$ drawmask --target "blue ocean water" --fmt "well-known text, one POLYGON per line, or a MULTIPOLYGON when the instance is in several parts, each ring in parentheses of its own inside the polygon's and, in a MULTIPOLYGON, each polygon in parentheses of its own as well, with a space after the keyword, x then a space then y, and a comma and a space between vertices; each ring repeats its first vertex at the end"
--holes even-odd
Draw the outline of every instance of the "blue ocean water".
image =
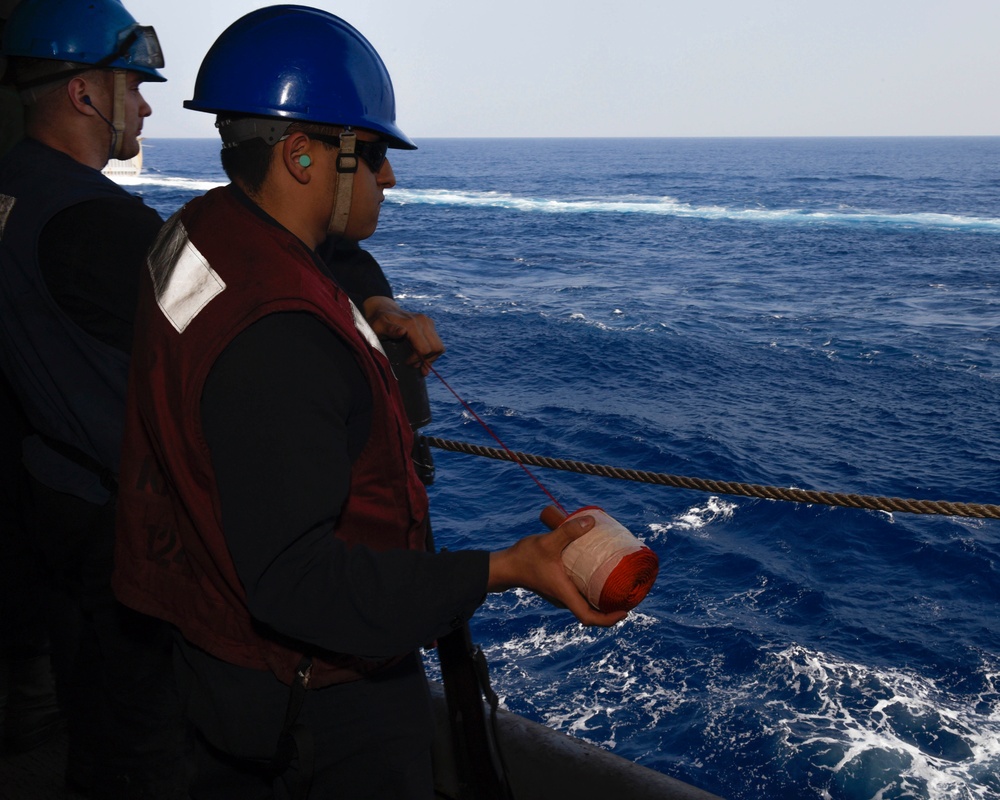
MULTIPOLYGON (((511 448, 530 453, 700 478, 909 498, 1000 504, 1000 138, 947 139, 427 140, 418 152, 392 154, 399 185, 387 194, 379 230, 369 242, 405 306, 431 314, 449 348, 438 370, 511 448)), ((587 630, 527 593, 491 596, 472 622, 504 706, 733 800, 1000 799, 1000 522, 868 511, 716 495, 538 469, 533 472, 567 508, 599 504, 658 552, 662 573, 643 605, 612 630, 587 630)), ((496 548, 541 528, 537 514, 549 501, 516 465, 436 450, 437 480, 429 492, 439 546, 496 548)), ((223 183, 214 140, 146 140, 145 169, 132 188, 166 216, 195 194, 223 183)), ((445 389, 431 380, 432 435, 493 446, 494 442, 445 389)))

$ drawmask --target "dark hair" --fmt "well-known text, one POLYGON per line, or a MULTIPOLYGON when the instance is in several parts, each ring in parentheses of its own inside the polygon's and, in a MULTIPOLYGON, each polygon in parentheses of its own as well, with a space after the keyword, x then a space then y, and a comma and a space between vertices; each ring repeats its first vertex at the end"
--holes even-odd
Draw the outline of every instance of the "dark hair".
POLYGON ((274 147, 261 139, 251 139, 232 146, 224 145, 221 154, 221 165, 230 180, 239 184, 248 194, 254 194, 262 187, 267 175, 274 147))
MULTIPOLYGON (((224 138, 221 154, 222 167, 231 181, 238 182, 248 194, 253 194, 260 190, 266 179, 275 147, 261 138, 253 138, 238 142, 226 142, 224 138)), ((339 128, 311 123, 294 122, 286 129, 286 134, 298 130, 317 133, 334 134, 341 132, 339 128)), ((220 130, 225 130, 224 118, 220 117, 220 123, 216 123, 220 130)), ((331 149, 332 145, 323 142, 325 149, 331 149)))

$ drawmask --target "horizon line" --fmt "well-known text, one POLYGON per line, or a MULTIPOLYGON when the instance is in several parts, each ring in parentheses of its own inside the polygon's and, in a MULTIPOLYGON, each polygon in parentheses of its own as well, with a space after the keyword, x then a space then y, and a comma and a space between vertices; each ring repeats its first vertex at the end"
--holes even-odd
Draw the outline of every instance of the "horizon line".
MULTIPOLYGON (((1000 138, 1000 133, 995 134, 768 134, 764 135, 752 134, 688 135, 641 135, 631 136, 555 135, 521 136, 497 135, 414 136, 413 139, 436 140, 468 140, 472 139, 487 140, 591 140, 609 139, 614 140, 717 139, 899 139, 983 139, 1000 138)), ((216 140, 218 136, 192 135, 156 135, 140 137, 144 139, 173 139, 216 140)))

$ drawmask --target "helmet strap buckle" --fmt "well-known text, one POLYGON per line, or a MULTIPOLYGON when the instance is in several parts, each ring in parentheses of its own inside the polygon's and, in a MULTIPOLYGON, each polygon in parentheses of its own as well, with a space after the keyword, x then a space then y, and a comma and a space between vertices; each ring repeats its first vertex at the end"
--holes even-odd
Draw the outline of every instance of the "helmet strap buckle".
POLYGON ((358 171, 358 157, 355 151, 356 134, 349 128, 340 134, 340 144, 337 159, 337 172, 343 174, 352 174, 358 171))

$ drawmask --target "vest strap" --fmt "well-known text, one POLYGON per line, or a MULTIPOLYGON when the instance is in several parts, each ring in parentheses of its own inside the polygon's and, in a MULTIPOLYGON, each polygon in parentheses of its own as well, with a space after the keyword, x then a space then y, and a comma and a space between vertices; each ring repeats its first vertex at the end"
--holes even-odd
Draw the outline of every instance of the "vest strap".
POLYGON ((311 673, 312 659, 304 655, 297 668, 295 679, 290 689, 289 699, 283 726, 271 765, 275 775, 282 775, 297 755, 299 776, 292 791, 292 800, 304 800, 308 797, 315 766, 315 745, 312 733, 307 727, 297 721, 307 691, 311 673))
POLYGON ((118 476, 110 469, 75 446, 58 440, 44 434, 38 433, 39 438, 52 450, 94 474, 98 477, 103 488, 113 495, 118 493, 118 476))

